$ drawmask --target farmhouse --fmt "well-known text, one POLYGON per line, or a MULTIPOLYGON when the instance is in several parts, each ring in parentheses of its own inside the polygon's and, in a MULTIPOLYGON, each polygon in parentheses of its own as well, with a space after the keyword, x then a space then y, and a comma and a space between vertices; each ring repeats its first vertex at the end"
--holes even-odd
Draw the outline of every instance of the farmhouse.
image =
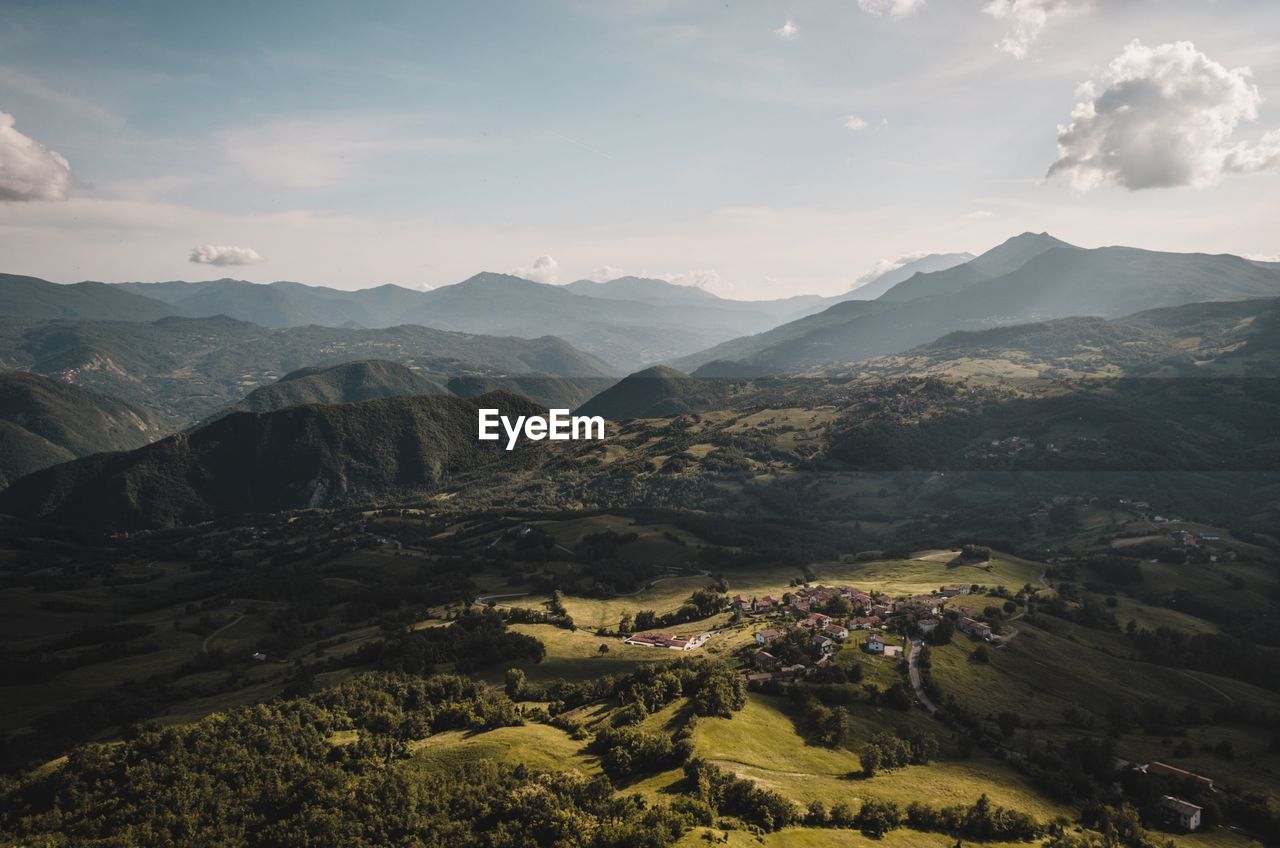
POLYGON ((803 676, 806 672, 806 665, 798 663, 781 668, 779 673, 775 675, 775 679, 781 677, 788 680, 793 679, 798 676, 803 676))
POLYGON ((766 645, 783 635, 782 631, 772 628, 767 628, 756 632, 754 635, 755 642, 760 645, 766 645))
POLYGON ((765 651, 759 651, 753 657, 753 662, 756 667, 762 670, 772 671, 780 667, 781 663, 775 656, 765 651))
POLYGON ((992 636, 992 631, 989 624, 965 616, 958 621, 956 627, 963 633, 985 640, 990 640, 992 636))
POLYGON ((1199 788, 1209 791, 1213 791, 1214 785, 1212 779, 1157 761, 1153 761, 1147 765, 1146 772, 1150 775, 1167 778, 1183 783, 1190 783, 1199 788))
POLYGON ((702 646, 710 637, 710 632, 694 636, 684 636, 661 633, 650 633, 648 634, 636 634, 625 640, 626 644, 648 647, 664 648, 683 651, 690 651, 702 646))
POLYGON ((743 595, 739 594, 732 599, 731 605, 733 609, 741 611, 749 611, 752 606, 750 599, 743 595))
POLYGON ((835 642, 831 639, 825 636, 815 633, 814 642, 822 653, 827 654, 833 653, 837 647, 835 642))
POLYGON ((922 634, 927 635, 931 634, 939 625, 940 621, 935 618, 926 618, 917 622, 917 626, 922 634))
POLYGON ((753 608, 755 612, 763 612, 768 611, 780 604, 778 599, 770 595, 765 596, 754 601, 753 608))
POLYGON ((863 651, 873 654, 883 654, 885 651, 885 642, 878 634, 871 634, 862 644, 863 651))
POLYGON ((1189 831, 1197 830, 1201 824, 1202 808, 1185 800, 1168 795, 1163 795, 1160 804, 1167 821, 1189 831))
POLYGON ((850 631, 845 627, 835 623, 828 623, 823 627, 821 632, 828 637, 836 640, 841 641, 848 637, 850 631))

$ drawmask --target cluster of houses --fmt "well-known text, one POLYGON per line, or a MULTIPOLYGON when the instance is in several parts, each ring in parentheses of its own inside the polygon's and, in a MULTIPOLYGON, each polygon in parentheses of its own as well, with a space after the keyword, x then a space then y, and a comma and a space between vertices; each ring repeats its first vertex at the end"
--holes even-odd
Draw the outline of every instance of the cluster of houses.
POLYGON ((784 667, 766 648, 793 628, 808 631, 821 656, 817 664, 821 668, 854 631, 873 631, 859 645, 864 652, 879 656, 900 656, 904 648, 890 643, 877 631, 888 628, 911 627, 927 635, 941 624, 944 609, 956 613, 957 629, 981 639, 991 639, 991 626, 972 618, 973 612, 958 600, 969 594, 972 587, 966 584, 952 584, 931 593, 896 599, 850 587, 808 586, 796 589, 780 598, 769 596, 753 599, 738 594, 731 601, 732 608, 749 614, 780 619, 780 624, 755 631, 754 640, 760 649, 753 657, 754 672, 748 675, 749 682, 788 681, 805 671, 803 666, 784 667), (847 600, 848 615, 833 616, 828 612, 841 605, 832 603, 837 599, 847 600))

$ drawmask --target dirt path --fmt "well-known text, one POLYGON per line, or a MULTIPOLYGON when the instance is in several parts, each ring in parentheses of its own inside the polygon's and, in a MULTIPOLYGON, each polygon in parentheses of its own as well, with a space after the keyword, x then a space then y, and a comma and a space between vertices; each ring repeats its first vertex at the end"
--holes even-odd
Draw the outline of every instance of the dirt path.
POLYGON ((630 593, 619 593, 614 595, 615 598, 635 597, 662 582, 690 577, 709 577, 711 572, 703 570, 687 574, 670 575, 657 578, 651 581, 644 586, 630 593))
POLYGON ((201 648, 202 653, 208 654, 211 640, 237 624, 245 618, 244 614, 237 612, 232 620, 211 633, 204 638, 201 648))
POLYGON ((1178 670, 1179 674, 1200 684, 1225 700, 1228 705, 1235 706, 1235 699, 1212 684, 1196 676, 1185 670, 1178 670))

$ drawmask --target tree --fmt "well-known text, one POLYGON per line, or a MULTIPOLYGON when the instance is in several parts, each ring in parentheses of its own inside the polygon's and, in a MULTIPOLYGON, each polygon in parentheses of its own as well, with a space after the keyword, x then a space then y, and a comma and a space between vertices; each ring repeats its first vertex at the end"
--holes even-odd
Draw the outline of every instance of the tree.
POLYGON ((598 648, 598 655, 602 656, 609 653, 610 649, 608 645, 604 643, 601 643, 598 648))
POLYGON ((885 802, 872 799, 868 799, 863 804, 857 816, 857 823, 860 830, 866 835, 878 839, 901 823, 901 814, 897 806, 891 802, 885 802))
POLYGON ((864 775, 869 778, 878 773, 883 764, 883 754, 881 749, 878 745, 872 744, 868 744, 863 749, 860 755, 861 763, 864 775))

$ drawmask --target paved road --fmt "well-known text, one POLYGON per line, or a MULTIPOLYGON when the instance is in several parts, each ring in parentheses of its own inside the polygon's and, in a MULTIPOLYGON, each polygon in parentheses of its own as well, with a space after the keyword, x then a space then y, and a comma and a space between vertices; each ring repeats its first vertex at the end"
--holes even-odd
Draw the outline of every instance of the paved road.
POLYGON ((234 619, 208 635, 203 641, 201 648, 202 653, 208 654, 211 640, 225 631, 239 623, 244 618, 244 614, 236 612, 234 619))
POLYGON ((911 650, 909 656, 909 680, 921 705, 930 713, 937 713, 937 708, 924 690, 922 679, 918 663, 919 656, 923 644, 922 640, 913 639, 911 643, 911 650))

